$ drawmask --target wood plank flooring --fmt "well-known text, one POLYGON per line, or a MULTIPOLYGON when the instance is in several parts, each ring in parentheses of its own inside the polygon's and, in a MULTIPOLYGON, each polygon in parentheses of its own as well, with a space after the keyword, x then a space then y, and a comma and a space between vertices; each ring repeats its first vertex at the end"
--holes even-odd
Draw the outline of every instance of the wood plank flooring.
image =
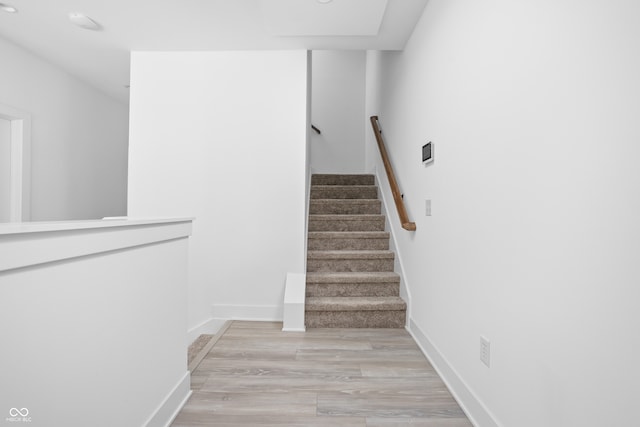
POLYGON ((248 322, 234 321, 191 375, 193 394, 174 421, 172 427, 205 426, 355 426, 391 427, 395 426, 468 427, 472 425, 408 333, 402 329, 310 329, 306 332, 281 332, 282 322, 248 322))

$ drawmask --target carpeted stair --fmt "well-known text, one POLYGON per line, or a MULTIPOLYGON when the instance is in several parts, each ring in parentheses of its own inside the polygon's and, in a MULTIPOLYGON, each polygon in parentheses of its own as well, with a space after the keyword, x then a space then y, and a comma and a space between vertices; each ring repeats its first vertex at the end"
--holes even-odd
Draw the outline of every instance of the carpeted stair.
POLYGON ((373 175, 313 175, 311 186, 307 262, 305 322, 307 328, 333 327, 390 328, 401 328, 405 326, 406 304, 399 296, 400 277, 394 272, 394 253, 389 250, 389 233, 385 231, 385 219, 381 212, 381 204, 373 175))

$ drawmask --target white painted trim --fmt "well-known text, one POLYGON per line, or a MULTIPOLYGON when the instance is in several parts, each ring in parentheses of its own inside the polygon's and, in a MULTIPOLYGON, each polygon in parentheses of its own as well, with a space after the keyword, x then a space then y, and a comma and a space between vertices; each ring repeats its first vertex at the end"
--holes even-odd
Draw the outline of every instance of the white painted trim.
POLYGON ((23 153, 23 138, 24 120, 11 120, 11 146, 10 150, 11 154, 10 159, 11 167, 10 176, 10 222, 21 222, 23 218, 22 216, 23 206, 23 153))
POLYGON ((307 174, 306 178, 305 199, 304 238, 304 244, 303 271, 307 272, 307 256, 306 256, 308 249, 308 227, 310 208, 310 201, 311 181, 313 170, 311 166, 312 132, 311 126, 312 124, 312 51, 307 49, 306 67, 307 65, 307 78, 306 83, 307 87, 306 96, 306 121, 307 119, 306 128, 307 129, 306 136, 305 169, 307 174))
POLYGON ((152 218, 106 217, 102 220, 57 221, 46 222, 12 223, 4 223, 0 224, 0 235, 21 234, 43 233, 97 229, 104 229, 111 228, 167 224, 192 222, 194 218, 152 218))
POLYGON ((296 273, 287 273, 285 285, 285 289, 283 313, 283 326, 282 330, 286 332, 295 331, 305 331, 305 308, 306 286, 306 274, 296 273))
MULTIPOLYGON (((175 239, 186 238, 191 235, 192 224, 190 220, 176 222, 170 221, 148 224, 124 221, 118 222, 117 226, 107 227, 86 228, 86 222, 66 223, 64 227, 58 229, 52 224, 45 228, 49 231, 33 231, 40 229, 38 224, 24 223, 19 226, 10 224, 0 225, 0 271, 4 271, 47 263, 60 261, 151 244, 175 239), (32 242, 38 237, 38 244, 35 248, 32 242), (22 228, 22 233, 15 231, 22 228), (3 233, 5 229, 10 231, 3 233)), ((91 221, 103 225, 117 225, 110 221, 91 221)))
MULTIPOLYGON (((390 248, 395 254, 395 262, 396 260, 399 271, 398 273, 401 277, 401 283, 400 285, 404 291, 407 299, 406 326, 409 326, 409 319, 411 318, 412 302, 411 290, 405 274, 404 263, 403 265, 402 257, 396 237, 396 233, 397 227, 392 226, 391 220, 392 216, 388 206, 395 206, 395 202, 390 204, 385 196, 385 192, 382 187, 378 168, 374 165, 374 172, 376 183, 378 186, 380 197, 382 201, 387 228, 390 232, 391 237, 390 244, 390 248)), ((385 181, 387 188, 389 185, 388 181, 385 181)), ((392 218, 398 218, 397 214, 392 218)))
POLYGON ((281 305, 268 306, 248 305, 239 305, 213 304, 212 309, 213 317, 217 319, 232 320, 265 321, 283 321, 283 306, 281 305))
MULTIPOLYGON (((307 185, 305 197, 306 208, 305 215, 304 243, 304 250, 303 269, 306 273, 307 269, 307 263, 308 241, 309 223, 309 219, 311 203, 311 196, 310 198, 311 191, 312 177, 316 172, 309 164, 307 174, 307 185)), ((310 150, 310 147, 307 148, 310 150)))
POLYGON ((190 372, 186 371, 181 380, 177 383, 150 417, 144 425, 147 427, 169 427, 189 398, 193 392, 190 389, 190 372))
POLYGON ((412 336, 425 356, 440 376, 447 386, 454 397, 474 426, 479 427, 499 427, 501 426, 490 411, 482 402, 432 342, 428 338, 415 323, 411 318, 409 324, 408 331, 412 336))
POLYGON ((189 345, 193 343, 200 335, 205 334, 217 334, 225 324, 226 320, 222 319, 217 319, 212 317, 206 320, 200 324, 190 329, 187 334, 187 341, 189 345))
POLYGON ((31 171, 31 115, 23 111, 4 105, 0 104, 0 117, 10 121, 11 131, 11 157, 10 162, 11 166, 10 191, 10 222, 17 222, 28 221, 30 218, 30 209, 31 205, 30 201, 31 189, 30 181, 31 171))

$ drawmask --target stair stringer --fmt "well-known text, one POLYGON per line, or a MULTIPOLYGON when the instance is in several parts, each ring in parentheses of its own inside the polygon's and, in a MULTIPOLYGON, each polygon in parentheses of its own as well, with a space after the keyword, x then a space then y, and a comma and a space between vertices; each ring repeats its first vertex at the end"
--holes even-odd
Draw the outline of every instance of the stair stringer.
POLYGON ((305 205, 304 244, 303 249, 305 254, 304 258, 303 269, 304 273, 296 273, 288 272, 286 277, 283 304, 283 331, 305 331, 305 326, 306 274, 307 268, 308 236, 310 204, 311 200, 311 184, 312 176, 315 172, 310 166, 307 171, 307 179, 305 191, 305 205))
POLYGON ((384 174, 384 180, 382 180, 377 166, 374 166, 373 173, 377 187, 378 185, 379 196, 382 203, 382 209, 385 219, 385 231, 390 232, 389 250, 395 252, 394 266, 394 270, 400 277, 400 297, 404 299, 407 305, 406 312, 406 321, 405 328, 408 327, 411 317, 412 303, 410 287, 406 277, 402 259, 402 254, 397 243, 396 236, 398 232, 408 232, 399 226, 395 227, 392 225, 401 223, 395 209, 389 209, 389 206, 395 207, 393 200, 393 196, 389 189, 389 183, 384 174))

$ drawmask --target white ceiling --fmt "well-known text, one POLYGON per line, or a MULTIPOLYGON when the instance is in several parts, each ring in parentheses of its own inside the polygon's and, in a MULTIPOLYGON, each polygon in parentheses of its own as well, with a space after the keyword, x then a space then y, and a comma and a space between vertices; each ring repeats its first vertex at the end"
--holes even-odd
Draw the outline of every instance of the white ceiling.
POLYGON ((280 36, 376 36, 380 28, 387 4, 387 0, 366 0, 332 1, 328 3, 322 3, 318 1, 282 0, 260 0, 261 10, 263 14, 265 30, 270 34, 280 36))
POLYGON ((123 102, 128 102, 129 56, 130 51, 235 50, 291 49, 353 49, 398 50, 403 48, 428 0, 334 0, 327 4, 320 4, 317 0, 33 0, 0 0, 17 8, 19 12, 11 15, 0 10, 0 36, 63 68, 95 87, 123 102), (69 22, 67 15, 72 12, 80 12, 90 17, 103 28, 99 31, 80 29, 69 22))

